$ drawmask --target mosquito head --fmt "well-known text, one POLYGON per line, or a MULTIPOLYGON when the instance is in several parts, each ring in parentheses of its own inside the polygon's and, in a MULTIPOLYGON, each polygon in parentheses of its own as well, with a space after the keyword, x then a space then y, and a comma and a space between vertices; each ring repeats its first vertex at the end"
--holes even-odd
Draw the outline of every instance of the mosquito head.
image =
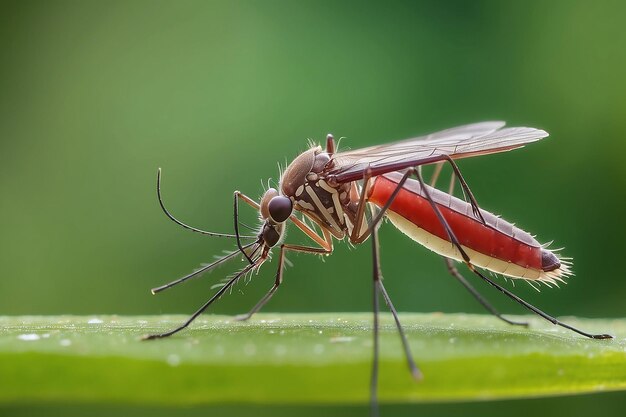
POLYGON ((290 198, 280 195, 276 189, 270 188, 265 193, 261 200, 260 207, 260 213, 264 223, 260 233, 260 236, 268 247, 272 247, 279 243, 284 233, 284 223, 292 213, 293 209, 293 204, 290 198))
POLYGON ((261 200, 260 207, 260 212, 262 219, 271 221, 272 223, 277 224, 285 222, 293 212, 293 204, 290 198, 280 195, 276 189, 270 188, 265 193, 261 200))
POLYGON ((281 240, 283 235, 284 229, 284 224, 274 224, 267 220, 263 225, 261 232, 261 236, 266 246, 270 248, 278 244, 281 240))

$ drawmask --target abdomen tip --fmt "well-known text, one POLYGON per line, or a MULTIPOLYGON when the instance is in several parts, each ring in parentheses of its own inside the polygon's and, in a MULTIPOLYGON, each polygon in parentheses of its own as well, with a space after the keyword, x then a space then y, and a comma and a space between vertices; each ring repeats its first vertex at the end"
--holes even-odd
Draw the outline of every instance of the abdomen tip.
POLYGON ((548 250, 542 248, 542 271, 549 272, 560 268, 561 264, 559 260, 555 254, 548 250))

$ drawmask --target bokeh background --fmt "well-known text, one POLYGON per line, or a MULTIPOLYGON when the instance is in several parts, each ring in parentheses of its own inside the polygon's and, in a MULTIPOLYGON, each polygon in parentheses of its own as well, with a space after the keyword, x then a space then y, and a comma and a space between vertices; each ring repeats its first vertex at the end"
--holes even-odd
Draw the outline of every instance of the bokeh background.
MULTIPOLYGON (((307 148, 307 139, 322 142, 329 131, 342 138, 341 146, 353 148, 392 141, 466 123, 494 119, 546 129, 551 137, 519 151, 460 161, 460 165, 480 205, 565 250, 561 253, 574 258, 576 274, 565 287, 537 292, 521 282, 514 290, 551 314, 596 317, 626 316, 626 280, 623 270, 626 199, 626 29, 626 3, 619 1, 433 1, 380 2, 342 1, 31 1, 1 2, 0 21, 0 314, 135 314, 190 313, 210 296, 210 287, 230 271, 228 267, 154 298, 148 289, 183 275, 234 246, 229 240, 196 235, 169 222, 158 207, 155 192, 156 167, 162 167, 165 204, 182 220, 208 230, 232 232, 232 193, 236 188, 257 199, 270 178, 276 183, 279 168, 307 148)), ((352 248, 337 242, 335 254, 324 261, 306 255, 290 256, 294 266, 286 271, 286 283, 266 308, 268 312, 370 311, 370 246, 352 248)), ((381 231, 383 269, 389 293, 400 311, 484 312, 478 304, 446 272, 442 260, 386 224, 381 231)), ((233 314, 248 310, 271 285, 275 262, 215 306, 214 313, 233 314)), ((523 313, 518 307, 476 281, 475 284, 504 312, 523 313)), ((567 399, 543 402, 545 407, 561 408, 567 399)), ((244 208, 246 222, 255 224, 255 213, 244 208)), ((291 230, 288 241, 303 241, 299 232, 291 230)), ((396 409, 397 413, 419 411, 419 406, 396 409)), ((626 397, 613 395, 608 402, 626 401, 626 397)))

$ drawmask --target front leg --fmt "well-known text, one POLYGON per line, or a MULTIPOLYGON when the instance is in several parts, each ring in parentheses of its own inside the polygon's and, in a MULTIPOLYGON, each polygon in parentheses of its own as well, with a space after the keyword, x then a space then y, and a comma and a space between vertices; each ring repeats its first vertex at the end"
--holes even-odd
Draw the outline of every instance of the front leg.
POLYGON ((249 319, 263 307, 272 297, 283 280, 283 276, 285 257, 287 251, 325 255, 332 253, 332 249, 330 250, 323 248, 317 248, 305 246, 288 244, 282 244, 280 248, 279 261, 274 284, 270 289, 248 313, 235 316, 232 320, 239 321, 245 321, 249 319))

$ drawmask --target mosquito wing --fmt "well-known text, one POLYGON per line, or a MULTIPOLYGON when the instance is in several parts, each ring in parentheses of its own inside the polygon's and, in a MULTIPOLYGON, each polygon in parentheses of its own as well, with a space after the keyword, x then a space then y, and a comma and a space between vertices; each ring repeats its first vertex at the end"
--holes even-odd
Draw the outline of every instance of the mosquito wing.
POLYGON ((518 148, 548 136, 547 132, 538 129, 525 127, 516 127, 504 128, 506 122, 494 121, 466 125, 453 128, 434 133, 389 144, 381 145, 335 153, 332 158, 334 164, 329 174, 340 183, 362 179, 365 171, 370 169, 372 176, 380 175, 385 173, 436 162, 443 160, 446 155, 456 159, 506 151, 518 148))

